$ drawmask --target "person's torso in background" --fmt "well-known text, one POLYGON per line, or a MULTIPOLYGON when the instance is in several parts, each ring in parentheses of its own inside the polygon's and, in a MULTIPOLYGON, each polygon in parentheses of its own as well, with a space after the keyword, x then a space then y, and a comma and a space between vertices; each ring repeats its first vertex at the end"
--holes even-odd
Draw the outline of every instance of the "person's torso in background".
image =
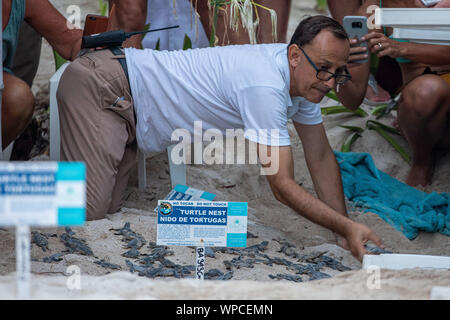
POLYGON ((19 36, 19 31, 25 15, 25 0, 13 0, 11 4, 11 8, 7 24, 2 34, 2 45, 3 55, 2 59, 3 65, 3 70, 7 72, 12 73, 11 69, 14 55, 16 50, 17 45, 19 36))
POLYGON ((209 43, 205 32, 200 20, 197 16, 194 9, 191 5, 190 0, 176 0, 174 5, 174 1, 164 0, 148 0, 147 19, 146 24, 150 24, 150 29, 157 29, 177 25, 181 26, 179 28, 154 32, 148 33, 144 38, 142 42, 143 48, 155 49, 159 40, 159 46, 160 50, 178 50, 183 48, 185 34, 189 37, 192 43, 192 48, 199 48, 208 47, 209 43))

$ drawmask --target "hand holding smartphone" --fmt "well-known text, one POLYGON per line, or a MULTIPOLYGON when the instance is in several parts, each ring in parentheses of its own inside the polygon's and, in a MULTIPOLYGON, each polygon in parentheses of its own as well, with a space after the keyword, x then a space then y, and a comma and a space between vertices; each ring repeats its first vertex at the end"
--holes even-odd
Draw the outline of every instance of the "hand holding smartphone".
POLYGON ((109 18, 104 16, 98 15, 89 14, 86 16, 86 20, 83 35, 84 36, 106 32, 107 30, 109 18))
MULTIPOLYGON (((359 55, 364 53, 368 54, 368 45, 367 41, 359 42, 359 40, 368 33, 367 17, 363 16, 345 16, 343 19, 343 26, 347 33, 350 39, 357 39, 359 43, 359 47, 364 47, 365 49, 364 51, 360 50, 352 55, 359 55)), ((355 61, 351 62, 360 64, 368 62, 368 58, 367 58, 355 61)))

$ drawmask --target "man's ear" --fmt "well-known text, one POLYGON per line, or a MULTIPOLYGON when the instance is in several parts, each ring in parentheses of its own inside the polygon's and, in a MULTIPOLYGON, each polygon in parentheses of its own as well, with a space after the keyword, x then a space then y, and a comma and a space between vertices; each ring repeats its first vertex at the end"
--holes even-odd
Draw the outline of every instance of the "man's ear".
POLYGON ((297 44, 292 44, 288 49, 288 56, 289 64, 294 67, 296 67, 301 61, 302 57, 302 53, 297 44))

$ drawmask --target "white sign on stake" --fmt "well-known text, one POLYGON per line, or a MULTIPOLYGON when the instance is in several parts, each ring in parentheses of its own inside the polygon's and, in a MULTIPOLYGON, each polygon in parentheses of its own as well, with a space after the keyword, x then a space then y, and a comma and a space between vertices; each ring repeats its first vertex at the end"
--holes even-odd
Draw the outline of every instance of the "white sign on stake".
POLYGON ((247 211, 248 207, 247 203, 241 202, 186 201, 162 200, 158 200, 157 245, 192 246, 196 246, 196 279, 204 279, 205 261, 205 247, 246 247, 247 233, 247 211))
POLYGON ((200 280, 204 280, 205 262, 205 247, 201 246, 203 247, 197 247, 196 250, 196 279, 200 280))
POLYGON ((86 171, 84 163, 48 162, 0 162, 0 226, 16 226, 16 261, 18 298, 23 299, 29 298, 30 278, 30 226, 48 227, 55 226, 83 225, 85 221, 85 197, 86 171))
POLYGON ((16 228, 16 269, 17 279, 18 299, 28 299, 29 295, 30 283, 29 285, 30 277, 30 231, 28 225, 18 225, 16 228))

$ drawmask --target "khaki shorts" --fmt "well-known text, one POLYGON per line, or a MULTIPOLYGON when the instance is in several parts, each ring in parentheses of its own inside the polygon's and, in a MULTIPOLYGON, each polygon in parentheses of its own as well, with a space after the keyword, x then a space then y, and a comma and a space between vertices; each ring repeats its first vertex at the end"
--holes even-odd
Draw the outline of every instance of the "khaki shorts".
POLYGON ((128 82, 124 72, 119 62, 109 50, 101 50, 84 54, 69 65, 60 80, 57 95, 60 119, 61 137, 61 161, 80 161, 85 162, 87 169, 87 196, 86 208, 88 220, 103 219, 107 213, 113 213, 120 210, 130 173, 136 162, 137 145, 136 140, 136 126, 132 99, 128 82))

